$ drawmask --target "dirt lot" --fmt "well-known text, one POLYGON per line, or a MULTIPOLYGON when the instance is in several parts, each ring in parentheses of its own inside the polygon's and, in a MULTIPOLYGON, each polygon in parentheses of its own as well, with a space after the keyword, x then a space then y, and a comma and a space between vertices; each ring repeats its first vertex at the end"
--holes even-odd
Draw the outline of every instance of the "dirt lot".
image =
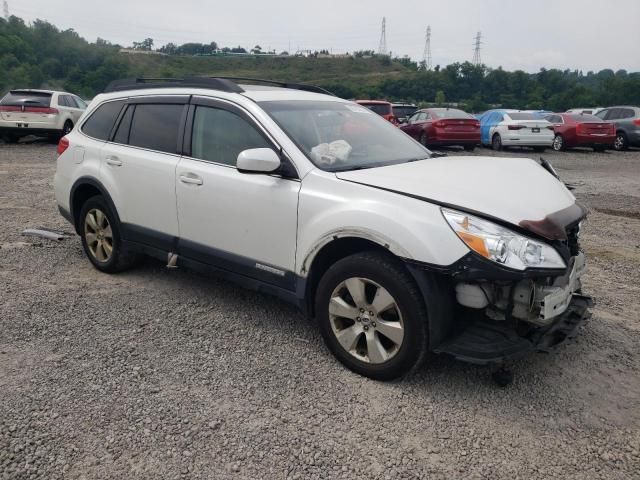
MULTIPOLYGON (((598 299, 594 315, 577 340, 548 355, 537 354, 517 364, 515 383, 503 390, 493 384, 487 370, 437 356, 412 377, 392 383, 377 383, 344 370, 324 347, 316 330, 299 312, 280 301, 181 270, 169 271, 153 261, 127 274, 108 276, 97 272, 84 257, 77 236, 57 243, 20 236, 25 227, 44 227, 72 231, 58 214, 51 189, 55 162, 53 145, 0 145, 0 478, 328 478, 533 479, 540 478, 615 479, 640 478, 640 152, 596 154, 591 152, 545 153, 564 179, 577 185, 576 196, 592 210, 582 240, 590 262, 585 289, 598 299)), ((511 156, 535 154, 512 151, 511 156)))

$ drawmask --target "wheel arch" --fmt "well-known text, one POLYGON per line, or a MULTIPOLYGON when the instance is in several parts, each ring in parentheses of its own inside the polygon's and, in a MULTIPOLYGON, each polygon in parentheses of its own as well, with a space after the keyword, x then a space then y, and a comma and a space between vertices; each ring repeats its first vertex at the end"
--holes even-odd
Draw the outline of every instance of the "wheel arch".
POLYGON ((70 192, 70 200, 69 202, 70 212, 76 232, 80 235, 80 226, 79 217, 82 206, 88 199, 96 195, 100 195, 104 197, 107 203, 115 216, 117 221, 120 223, 118 212, 111 197, 102 183, 94 177, 84 176, 76 180, 73 185, 70 192))
POLYGON ((359 252, 370 251, 376 251, 395 259, 400 260, 401 256, 387 243, 371 235, 349 233, 340 235, 336 233, 318 244, 305 258, 302 265, 302 273, 306 275, 305 289, 304 294, 306 311, 310 317, 314 317, 315 294, 318 283, 326 271, 334 264, 341 259, 359 252))

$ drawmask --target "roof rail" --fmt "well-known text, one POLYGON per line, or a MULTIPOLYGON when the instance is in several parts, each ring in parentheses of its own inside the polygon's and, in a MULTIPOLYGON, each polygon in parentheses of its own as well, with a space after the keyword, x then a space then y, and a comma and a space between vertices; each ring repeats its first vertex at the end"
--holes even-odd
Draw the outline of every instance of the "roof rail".
POLYGON ((336 96, 333 93, 321 87, 313 85, 271 80, 260 79, 247 77, 220 76, 215 78, 236 82, 248 82, 256 84, 274 85, 279 87, 293 89, 315 93, 328 94, 326 95, 336 96))
POLYGON ((120 91, 159 88, 167 88, 184 87, 201 88, 217 90, 233 93, 241 93, 245 91, 232 81, 226 79, 211 77, 187 77, 183 78, 140 78, 116 80, 109 83, 104 93, 120 91))
POLYGON ((245 91, 238 84, 238 82, 247 82, 255 84, 275 85, 280 87, 330 95, 335 96, 334 94, 318 86, 245 77, 197 77, 176 78, 139 78, 116 80, 109 83, 105 90, 105 93, 121 91, 157 88, 167 88, 186 87, 210 89, 234 93, 241 93, 245 91))

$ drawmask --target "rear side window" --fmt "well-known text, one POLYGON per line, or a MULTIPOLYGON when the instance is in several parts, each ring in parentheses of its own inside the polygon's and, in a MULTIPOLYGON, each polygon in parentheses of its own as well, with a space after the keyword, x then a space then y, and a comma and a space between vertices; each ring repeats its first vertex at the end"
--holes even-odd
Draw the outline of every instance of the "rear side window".
POLYGON ((270 148, 271 146, 261 134, 249 123, 244 119, 230 111, 214 108, 200 106, 196 108, 193 125, 192 144, 192 157, 232 166, 236 165, 238 154, 244 150, 254 148, 270 148))
POLYGON ((124 104, 124 101, 120 100, 118 101, 108 102, 101 105, 94 111, 83 125, 81 129, 83 133, 96 139, 106 141, 124 104))
POLYGON ((0 101, 0 105, 7 106, 15 106, 19 107, 23 106, 40 107, 50 108, 52 93, 20 91, 11 91, 0 101))
POLYGON ((138 104, 135 108, 131 125, 129 140, 130 145, 173 154, 177 153, 177 143, 179 127, 182 114, 184 107, 182 104, 138 104))

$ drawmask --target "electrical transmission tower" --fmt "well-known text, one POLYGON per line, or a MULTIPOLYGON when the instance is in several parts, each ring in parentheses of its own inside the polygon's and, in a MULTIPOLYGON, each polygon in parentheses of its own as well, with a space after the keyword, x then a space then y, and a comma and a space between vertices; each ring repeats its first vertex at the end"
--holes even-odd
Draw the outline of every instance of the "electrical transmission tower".
POLYGON ((423 60, 422 65, 425 70, 431 70, 432 66, 431 45, 431 29, 430 24, 427 28, 426 32, 425 49, 424 47, 423 60))
POLYGON ((3 5, 4 18, 8 21, 9 19, 9 8, 7 0, 4 0, 3 5))
POLYGON ((481 32, 477 32, 477 34, 475 38, 475 47, 473 60, 473 64, 477 66, 478 66, 482 63, 481 58, 481 32))
POLYGON ((381 55, 388 55, 386 37, 386 17, 383 17, 382 21, 381 34, 379 45, 378 52, 381 55))

